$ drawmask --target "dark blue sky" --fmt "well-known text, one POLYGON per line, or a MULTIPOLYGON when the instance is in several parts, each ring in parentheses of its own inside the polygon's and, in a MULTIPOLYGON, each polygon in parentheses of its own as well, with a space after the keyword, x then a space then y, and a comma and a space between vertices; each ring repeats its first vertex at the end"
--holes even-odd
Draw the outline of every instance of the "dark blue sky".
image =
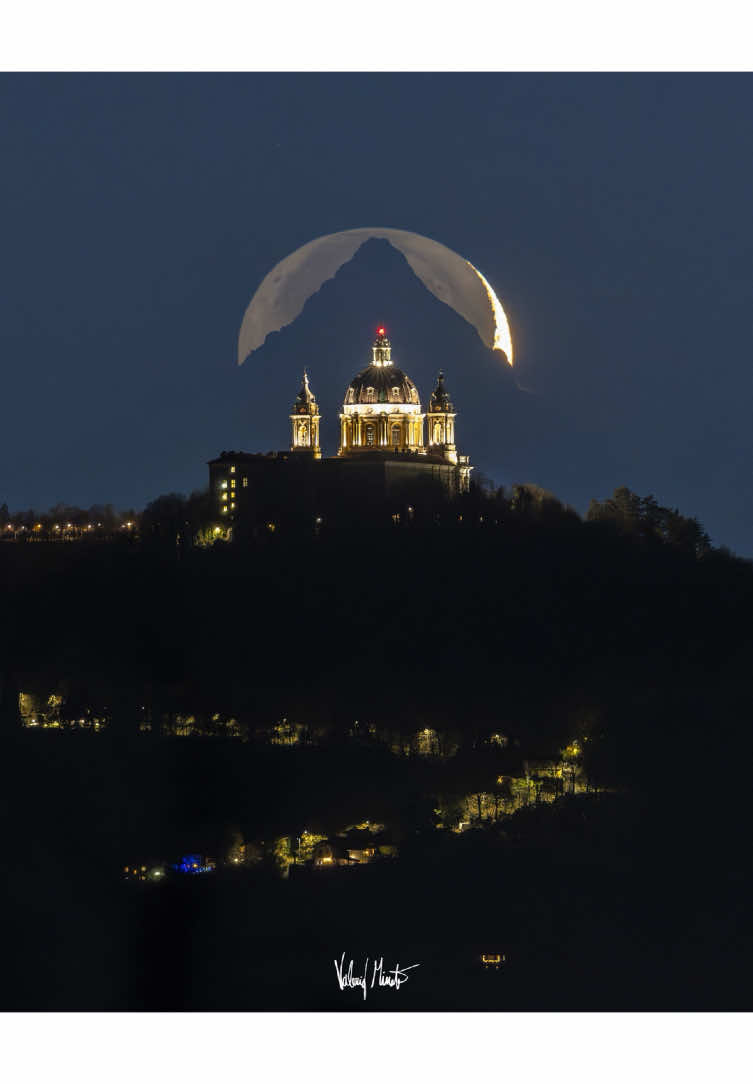
POLYGON ((0 441, 0 504, 44 508, 58 501, 139 506, 161 493, 204 486, 206 460, 226 447, 265 451, 288 446, 288 411, 305 364, 322 407, 325 452, 336 451, 338 406, 350 377, 368 361, 375 323, 387 323, 396 360, 416 381, 425 403, 436 369, 444 367, 457 406, 459 448, 498 483, 537 482, 580 510, 622 484, 700 517, 716 541, 753 556, 751 384, 753 259, 751 77, 747 75, 25 75, 0 77, 2 260, 0 299, 3 387, 0 441), (373 242, 307 305, 302 316, 239 369, 235 363, 237 334, 247 302, 268 269, 297 246, 330 231, 368 225, 400 227, 437 239, 470 259, 493 284, 509 315, 517 356, 514 374, 502 367, 461 319, 426 292, 387 243, 373 242))

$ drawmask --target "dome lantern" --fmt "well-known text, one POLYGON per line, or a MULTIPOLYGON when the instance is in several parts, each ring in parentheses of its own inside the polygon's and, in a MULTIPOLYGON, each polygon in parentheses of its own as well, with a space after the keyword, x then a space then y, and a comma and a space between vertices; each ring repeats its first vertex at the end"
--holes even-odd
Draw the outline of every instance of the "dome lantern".
POLYGON ((373 354, 373 359, 372 363, 374 366, 381 367, 392 365, 391 354, 391 345, 389 340, 386 335, 386 331, 384 327, 380 326, 377 330, 376 338, 372 348, 373 354))

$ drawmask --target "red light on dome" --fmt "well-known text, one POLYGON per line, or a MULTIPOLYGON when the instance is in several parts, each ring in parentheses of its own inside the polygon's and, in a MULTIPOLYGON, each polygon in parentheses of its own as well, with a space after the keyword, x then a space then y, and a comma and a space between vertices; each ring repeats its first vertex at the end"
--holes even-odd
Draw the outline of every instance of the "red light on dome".
POLYGON ((381 336, 385 335, 385 328, 380 326, 377 330, 377 334, 381 336))

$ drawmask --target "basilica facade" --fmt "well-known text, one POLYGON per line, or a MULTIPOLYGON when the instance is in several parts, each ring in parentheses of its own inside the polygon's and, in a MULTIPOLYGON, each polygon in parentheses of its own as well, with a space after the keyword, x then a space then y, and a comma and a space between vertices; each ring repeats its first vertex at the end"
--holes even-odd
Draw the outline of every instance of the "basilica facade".
POLYGON ((218 517, 229 525, 244 521, 260 522, 276 502, 279 508, 282 493, 285 500, 332 508, 338 497, 361 497, 366 502, 432 483, 451 496, 468 491, 472 468, 468 457, 458 453, 455 441, 456 414, 441 371, 424 411, 417 387, 411 378, 392 361, 391 345, 384 328, 379 327, 371 351, 371 362, 349 382, 339 416, 339 443, 336 456, 322 457, 320 442, 321 413, 306 372, 290 413, 291 438, 289 451, 263 455, 241 452, 224 452, 209 463, 210 489, 217 503, 218 517))

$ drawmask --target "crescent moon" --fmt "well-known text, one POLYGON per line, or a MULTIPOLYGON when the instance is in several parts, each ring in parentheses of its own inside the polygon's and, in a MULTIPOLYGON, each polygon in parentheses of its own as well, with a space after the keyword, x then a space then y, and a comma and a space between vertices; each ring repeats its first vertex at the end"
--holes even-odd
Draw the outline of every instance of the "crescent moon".
POLYGON ((414 273, 428 290, 441 301, 449 306, 475 328, 486 347, 503 352, 508 363, 513 365, 513 348, 508 321, 502 305, 488 281, 472 263, 440 243, 421 235, 400 229, 378 227, 352 229, 323 236, 305 244, 279 262, 264 278, 247 307, 239 333, 238 358, 239 366, 264 343, 269 334, 280 330, 295 320, 310 297, 346 263, 350 261, 361 246, 371 238, 384 239, 402 253, 414 273))

